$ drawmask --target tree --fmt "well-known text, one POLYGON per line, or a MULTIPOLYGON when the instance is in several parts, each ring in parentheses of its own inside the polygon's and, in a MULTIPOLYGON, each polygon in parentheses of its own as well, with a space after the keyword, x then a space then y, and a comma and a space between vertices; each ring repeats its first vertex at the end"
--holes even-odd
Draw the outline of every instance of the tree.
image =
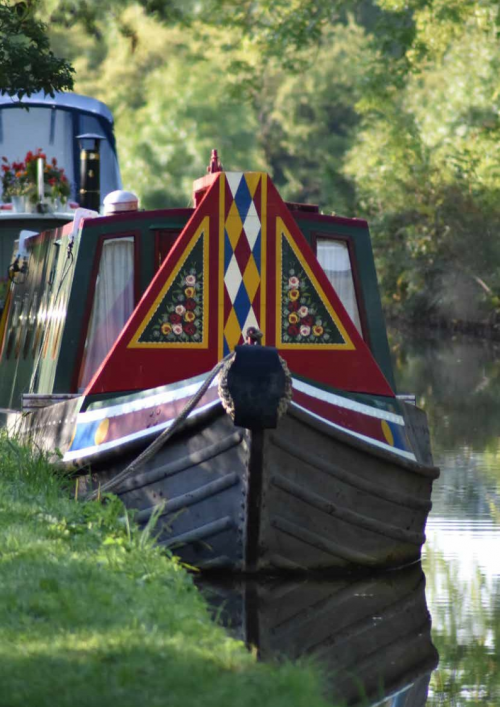
POLYGON ((8 0, 0 0, 0 93, 20 97, 40 90, 53 96, 55 91, 73 88, 73 70, 70 64, 64 59, 57 58, 50 48, 46 25, 34 16, 35 3, 29 1, 13 3, 8 0))
POLYGON ((476 321, 490 317, 494 321, 500 312, 500 246, 497 235, 500 224, 500 141, 500 96, 498 35, 499 9, 496 0, 477 3, 466 0, 380 0, 385 26, 407 28, 399 33, 378 32, 372 41, 379 51, 370 70, 363 99, 357 105, 363 119, 345 166, 345 174, 356 182, 358 197, 363 210, 370 215, 386 304, 395 312, 406 312, 421 318, 433 315, 476 321), (395 39, 391 49, 388 38, 395 39))

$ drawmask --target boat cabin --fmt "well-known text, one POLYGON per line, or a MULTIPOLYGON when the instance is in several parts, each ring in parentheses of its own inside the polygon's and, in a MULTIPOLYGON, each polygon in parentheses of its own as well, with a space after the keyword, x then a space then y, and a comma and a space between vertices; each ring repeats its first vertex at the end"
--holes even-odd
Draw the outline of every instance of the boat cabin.
MULTIPOLYGON (((21 409, 23 394, 51 395, 88 393, 105 397, 108 388, 125 393, 142 386, 154 387, 147 376, 137 383, 141 364, 130 363, 127 375, 120 369, 118 384, 91 385, 101 365, 112 349, 145 292, 151 290, 155 276, 179 245, 179 237, 188 224, 193 224, 200 207, 149 211, 129 211, 108 216, 87 217, 27 238, 25 242, 26 254, 10 283, 6 306, 0 325, 0 408, 21 409)), ((280 202, 275 207, 282 210, 283 219, 293 219, 304 240, 300 247, 309 261, 318 263, 339 297, 357 332, 372 354, 390 389, 394 383, 367 221, 321 214, 316 206, 280 202)), ((267 317, 255 263, 265 266, 264 248, 261 252, 261 226, 254 239, 254 253, 244 253, 231 246, 234 257, 225 255, 225 305, 232 307, 214 354, 216 360, 243 341, 244 332, 249 324, 263 327, 260 314, 267 317), (248 264, 242 273, 236 265, 245 257, 248 264)), ((202 373, 213 366, 203 351, 202 340, 212 337, 211 323, 205 315, 206 332, 194 316, 192 338, 183 330, 184 347, 177 349, 174 357, 179 369, 172 379, 178 378, 184 361, 191 360, 202 373)), ((183 268, 189 268, 194 284, 196 267, 214 257, 205 238, 204 246, 199 239, 185 258, 183 268)), ((154 349, 159 340, 176 322, 170 322, 150 323, 150 345, 139 339, 139 347, 154 349)), ((194 202, 209 206, 205 192, 214 175, 208 175, 194 184, 194 202)), ((282 343, 294 361, 304 356, 291 341, 282 343)), ((266 175, 248 172, 247 183, 265 183, 266 175)), ((226 189, 242 174, 228 173, 224 175, 226 189)), ((253 206, 246 205, 247 215, 238 214, 240 231, 253 206)), ((212 282, 204 295, 213 302, 216 291, 212 282)), ((226 234, 229 244, 232 225, 234 215, 228 215, 226 234)), ((308 276, 312 286, 317 287, 317 276, 311 271, 308 276)), ((275 346, 270 330, 275 326, 274 320, 268 327, 268 339, 275 346)), ((296 335, 294 323, 284 338, 296 335)), ((189 304, 196 301, 193 285, 189 304)), ((120 364, 109 363, 108 368, 118 370, 120 364)), ((363 367, 358 361, 357 379, 363 367)), ((314 351, 306 357, 314 360, 314 351)))

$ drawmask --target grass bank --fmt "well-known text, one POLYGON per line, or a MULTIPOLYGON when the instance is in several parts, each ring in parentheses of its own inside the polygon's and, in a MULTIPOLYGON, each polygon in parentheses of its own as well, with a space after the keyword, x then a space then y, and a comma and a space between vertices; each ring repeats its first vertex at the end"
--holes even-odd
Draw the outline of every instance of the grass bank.
POLYGON ((0 707, 86 707, 119 705, 123 707, 229 706, 324 707, 318 674, 308 665, 261 665, 242 643, 232 639, 210 619, 207 606, 184 568, 156 548, 149 535, 130 523, 120 501, 111 497, 104 503, 82 503, 71 498, 65 480, 56 474, 45 458, 0 436, 0 707))

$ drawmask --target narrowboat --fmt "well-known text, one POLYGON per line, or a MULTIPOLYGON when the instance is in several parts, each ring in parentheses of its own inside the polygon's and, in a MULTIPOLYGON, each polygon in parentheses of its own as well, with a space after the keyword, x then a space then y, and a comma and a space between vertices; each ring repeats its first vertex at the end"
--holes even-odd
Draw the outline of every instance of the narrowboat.
POLYGON ((438 665, 439 657, 431 637, 431 619, 426 603, 424 574, 419 562, 406 568, 362 577, 343 576, 333 579, 285 577, 281 576, 240 579, 237 575, 225 576, 201 575, 195 582, 205 597, 214 616, 236 638, 243 641, 264 662, 288 659, 312 658, 319 666, 324 679, 325 695, 332 704, 354 706, 382 705, 386 707, 422 707, 426 704, 431 673, 438 665))
POLYGON ((224 172, 214 150, 207 174, 194 182, 193 208, 141 211, 133 194, 119 191, 106 196, 108 215, 88 214, 77 222, 26 239, 26 270, 12 277, 10 303, 1 320, 0 400, 9 430, 48 451, 58 449, 59 463, 78 476, 79 496, 91 497, 108 492, 118 494, 140 524, 156 523, 157 542, 197 568, 252 572, 370 569, 402 566, 420 560, 433 482, 440 472, 433 466, 425 414, 407 399, 397 398, 367 221, 322 214, 316 206, 284 203, 268 174, 260 172, 224 172))

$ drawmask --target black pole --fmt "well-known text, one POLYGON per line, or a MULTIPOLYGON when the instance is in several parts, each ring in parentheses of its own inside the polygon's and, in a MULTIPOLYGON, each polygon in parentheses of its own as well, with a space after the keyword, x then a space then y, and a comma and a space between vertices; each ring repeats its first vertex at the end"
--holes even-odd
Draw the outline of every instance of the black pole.
POLYGON ((80 179, 79 202, 81 207, 93 210, 99 212, 100 208, 100 142, 103 136, 86 134, 78 136, 81 145, 80 160, 80 179))

